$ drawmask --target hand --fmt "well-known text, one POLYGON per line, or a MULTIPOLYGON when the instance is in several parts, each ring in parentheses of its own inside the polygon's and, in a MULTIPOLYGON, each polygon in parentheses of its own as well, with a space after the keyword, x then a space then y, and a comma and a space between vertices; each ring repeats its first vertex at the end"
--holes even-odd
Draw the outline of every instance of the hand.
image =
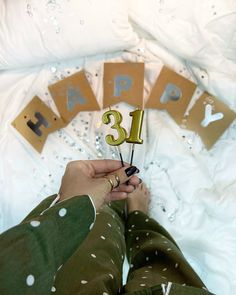
POLYGON ((61 187, 59 192, 60 196, 60 201, 79 195, 89 195, 93 199, 96 209, 99 209, 105 202, 109 202, 115 200, 121 200, 127 198, 127 194, 132 192, 136 186, 140 183, 140 179, 133 174, 140 172, 136 167, 126 164, 123 168, 120 161, 110 160, 89 160, 87 161, 75 161, 68 163, 61 183, 61 187), (112 180, 113 184, 117 185, 117 181, 114 174, 118 176, 120 180, 120 185, 116 188, 111 190, 111 185, 108 179, 112 180), (126 183, 129 179, 128 186, 126 183))

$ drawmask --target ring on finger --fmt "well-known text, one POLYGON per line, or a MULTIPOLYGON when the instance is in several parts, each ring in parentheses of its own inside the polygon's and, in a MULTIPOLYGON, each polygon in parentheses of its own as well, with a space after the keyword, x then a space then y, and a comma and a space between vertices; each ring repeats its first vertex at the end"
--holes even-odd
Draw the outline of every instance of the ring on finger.
POLYGON ((115 187, 114 183, 112 179, 108 177, 104 177, 109 183, 111 187, 111 191, 110 189, 111 192, 115 187))
POLYGON ((120 179, 118 175, 116 174, 114 174, 114 176, 116 180, 116 182, 117 182, 115 187, 113 188, 117 188, 120 184, 120 179))

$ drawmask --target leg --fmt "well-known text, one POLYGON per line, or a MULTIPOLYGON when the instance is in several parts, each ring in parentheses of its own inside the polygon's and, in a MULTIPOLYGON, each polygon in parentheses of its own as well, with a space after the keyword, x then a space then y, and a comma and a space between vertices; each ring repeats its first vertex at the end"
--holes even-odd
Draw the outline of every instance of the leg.
POLYGON ((123 213, 123 202, 114 202, 114 205, 109 206, 105 205, 102 209, 97 212, 96 221, 93 228, 87 238, 81 246, 76 252, 68 261, 57 273, 53 290, 58 295, 62 294, 73 295, 91 294, 96 295, 118 294, 122 286, 122 269, 125 252, 124 223, 121 217, 123 213))
POLYGON ((155 221, 147 216, 149 198, 149 194, 146 186, 143 184, 137 188, 135 192, 131 193, 128 199, 128 211, 129 213, 126 225, 127 254, 131 267, 127 282, 124 292, 131 292, 140 290, 160 284, 164 284, 170 282, 200 288, 204 287, 204 285, 200 279, 188 263, 175 242, 168 232, 155 221))

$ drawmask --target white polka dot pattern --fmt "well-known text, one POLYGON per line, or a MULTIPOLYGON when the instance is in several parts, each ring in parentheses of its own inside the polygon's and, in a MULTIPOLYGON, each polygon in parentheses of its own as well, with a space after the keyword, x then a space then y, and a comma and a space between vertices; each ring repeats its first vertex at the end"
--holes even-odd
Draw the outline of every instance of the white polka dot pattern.
POLYGON ((40 224, 40 222, 38 221, 31 221, 30 224, 32 227, 38 227, 40 224))
POLYGON ((88 282, 89 281, 83 280, 81 280, 81 284, 87 284, 88 282))
POLYGON ((27 276, 26 281, 26 283, 29 287, 30 286, 34 285, 35 279, 33 275, 31 274, 27 276))
POLYGON ((60 217, 64 217, 67 213, 67 209, 63 208, 62 207, 59 211, 59 215, 60 217))
POLYGON ((56 288, 54 286, 51 288, 51 292, 56 292, 56 288))

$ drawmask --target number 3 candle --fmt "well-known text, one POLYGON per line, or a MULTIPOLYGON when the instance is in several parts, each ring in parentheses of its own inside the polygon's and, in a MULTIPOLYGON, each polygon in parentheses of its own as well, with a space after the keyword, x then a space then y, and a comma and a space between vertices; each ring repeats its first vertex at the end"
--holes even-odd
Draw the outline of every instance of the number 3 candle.
POLYGON ((111 123, 111 116, 113 116, 114 120, 114 125, 111 126, 111 128, 116 130, 118 134, 118 138, 116 140, 113 135, 110 134, 106 136, 106 141, 109 145, 116 146, 120 145, 121 144, 126 140, 127 134, 126 130, 122 127, 120 125, 122 122, 122 118, 123 120, 121 113, 115 110, 109 110, 103 114, 102 120, 104 124, 108 124, 111 123))

